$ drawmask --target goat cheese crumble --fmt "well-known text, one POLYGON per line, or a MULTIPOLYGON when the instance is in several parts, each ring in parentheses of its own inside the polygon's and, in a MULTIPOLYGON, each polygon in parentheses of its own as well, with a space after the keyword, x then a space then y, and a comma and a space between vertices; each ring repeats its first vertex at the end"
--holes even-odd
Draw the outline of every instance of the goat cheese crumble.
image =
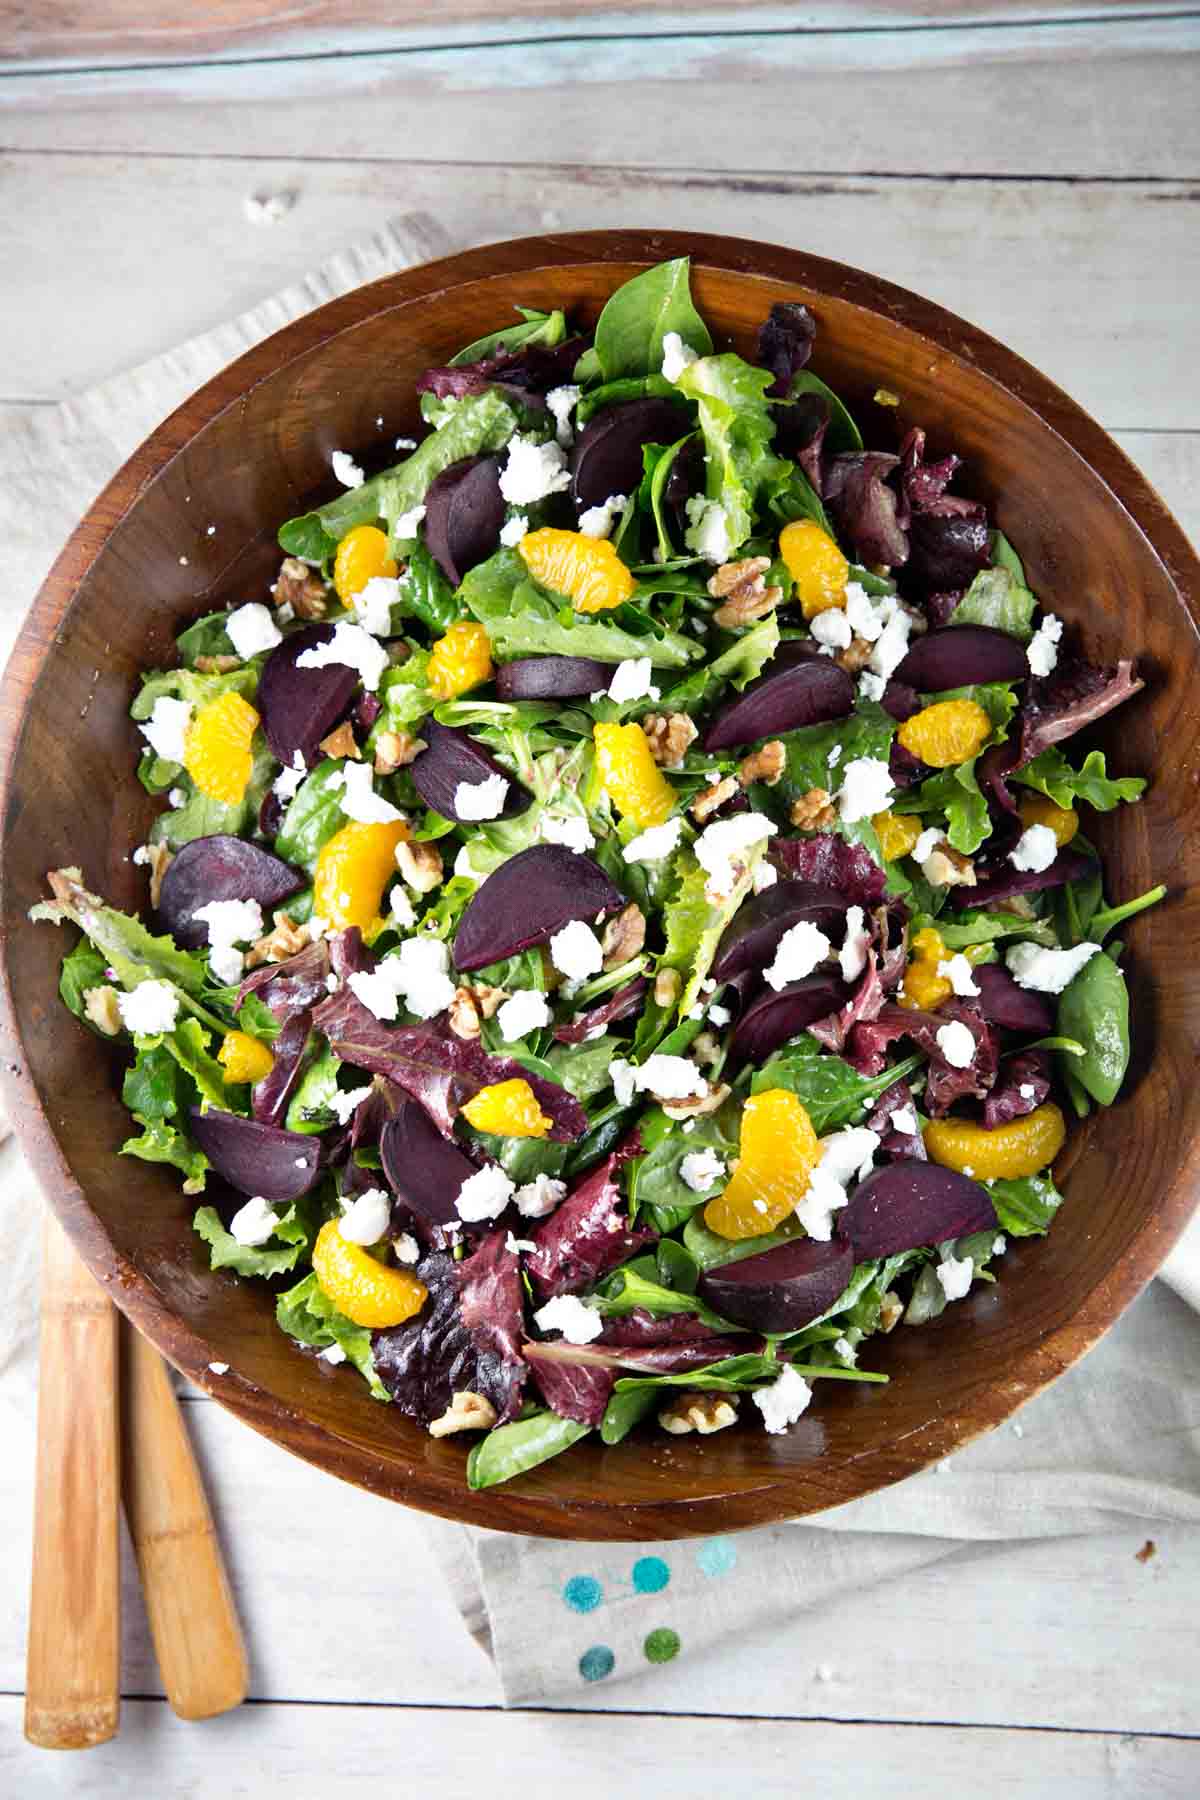
POLYGON ((686 344, 678 332, 670 331, 663 336, 661 372, 665 379, 672 383, 676 383, 684 370, 698 359, 698 353, 686 344))
POLYGON ((518 1212, 524 1217, 537 1219, 548 1216, 561 1203, 566 1193, 566 1182, 540 1172, 530 1182, 517 1187, 513 1196, 518 1212))
POLYGON ((682 1180, 693 1192, 706 1193, 724 1175, 726 1165, 713 1149, 707 1148, 701 1151, 688 1153, 680 1160, 679 1171, 682 1180))
POLYGON ((610 537, 616 520, 628 504, 628 496, 620 494, 610 496, 601 504, 586 509, 579 515, 578 528, 583 535, 596 539, 606 539, 610 537))
POLYGON ((343 1201, 344 1210, 338 1222, 338 1231, 342 1238, 349 1242, 365 1246, 377 1243, 386 1233, 390 1222, 391 1206, 390 1196, 380 1188, 371 1188, 349 1202, 343 1201))
POLYGON ((973 976, 972 967, 966 955, 960 952, 938 963, 936 973, 938 977, 949 981, 954 994, 961 997, 976 997, 981 991, 973 976))
POLYGON ((320 668, 330 666, 348 666, 357 673, 368 691, 375 691, 389 663, 387 652, 377 639, 360 625, 339 620, 334 627, 333 637, 328 641, 314 645, 301 652, 296 661, 296 668, 320 668))
POLYGON ((601 945, 593 930, 582 920, 572 920, 550 937, 550 953, 553 966, 570 980, 580 981, 600 972, 603 962, 603 953, 601 945))
POLYGON ((935 1274, 947 1301, 951 1302, 965 1297, 972 1284, 974 1266, 971 1257, 957 1259, 948 1253, 936 1267, 935 1274))
POLYGON ((403 818, 401 811, 374 790, 372 769, 370 763, 347 760, 344 766, 344 779, 340 791, 340 807, 345 816, 354 821, 368 824, 397 822, 403 818))
POLYGON ((176 989, 166 980, 153 979, 143 981, 127 993, 118 994, 117 1005, 123 1024, 134 1036, 151 1036, 172 1031, 176 1025, 180 1004, 176 989))
POLYGON ((331 455, 331 467, 335 478, 345 489, 355 489, 363 485, 365 478, 363 470, 354 461, 350 455, 340 450, 334 450, 331 455))
POLYGON ((532 1031, 547 1026, 551 1020, 551 1013, 544 993, 533 989, 521 989, 514 992, 497 1010, 496 1019, 503 1038, 508 1042, 517 1042, 532 1031))
POLYGON ((808 1188, 793 1210, 810 1237, 823 1242, 831 1241, 833 1226, 833 1214, 848 1202, 848 1182, 863 1179, 870 1173, 880 1141, 878 1134, 864 1126, 845 1128, 821 1140, 821 1158, 809 1179, 808 1188))
POLYGON ((556 441, 540 443, 530 437, 516 434, 509 442, 507 459, 499 481, 502 496, 512 507, 529 505, 569 488, 571 478, 562 446, 556 441))
POLYGON ((467 1223, 479 1222, 497 1217, 504 1209, 515 1192, 515 1185, 499 1164, 487 1164, 465 1180, 460 1188, 454 1204, 460 1218, 467 1223))
POLYGON ((1100 953, 1101 945, 1087 942, 1069 949, 1052 949, 1028 943, 1022 943, 1012 947, 1006 954, 1007 967, 1021 987, 1056 995, 1061 993, 1094 955, 1100 953))
POLYGON ((790 983, 803 979, 828 958, 831 952, 830 940, 814 923, 802 920, 788 929, 779 941, 773 962, 764 970, 764 978, 769 986, 778 992, 790 983))
POLYGON ((282 636, 268 607, 258 602, 249 602, 231 612, 226 622, 225 629, 237 655, 245 662, 261 652, 271 650, 282 642, 282 636))
POLYGON ((541 1332, 559 1331, 567 1343, 583 1345, 597 1338, 603 1332, 604 1320, 599 1312, 574 1295, 561 1295, 553 1298, 534 1313, 534 1321, 541 1332))
POLYGON ((681 837, 683 821, 678 815, 661 825, 648 828, 637 835, 623 848, 622 855, 625 862, 631 864, 647 864, 665 860, 678 846, 681 837))
POLYGON ((186 736, 194 710, 191 703, 166 696, 161 696, 155 700, 149 720, 138 727, 157 756, 168 762, 183 764, 186 752, 186 736))
POLYGON ((1063 634, 1063 621, 1051 612, 1043 617, 1027 648, 1026 654, 1029 667, 1035 677, 1046 678, 1054 671, 1058 660, 1058 647, 1063 634))
POLYGON ((976 1041, 968 1026, 961 1021, 955 1020, 939 1028, 935 1034, 938 1047, 944 1059, 951 1067, 963 1069, 970 1066, 976 1053, 976 1041))
POLYGON ((887 808, 894 786, 887 760, 872 758, 855 758, 844 766, 842 784, 837 797, 838 812, 844 824, 855 823, 887 808))
POLYGON ((546 407, 555 420, 556 441, 565 449, 570 448, 574 440, 571 419, 571 415, 577 405, 582 389, 576 385, 563 385, 549 391, 545 397, 546 407))
POLYGON ((769 1433, 780 1434, 797 1421, 808 1407, 812 1398, 812 1388, 790 1364, 784 1364, 777 1378, 771 1384, 753 1390, 753 1402, 763 1416, 764 1429, 769 1433))
POLYGON ((1054 832, 1046 825, 1034 824, 1025 830, 1007 858, 1017 871, 1042 873, 1053 864, 1058 854, 1058 844, 1054 832))
POLYGON ((617 665, 608 688, 608 698, 620 705, 646 698, 657 700, 660 696, 660 689, 651 683, 652 666, 650 657, 625 659, 617 665))
POLYGON ((256 1196, 247 1200, 231 1219, 229 1228, 230 1234, 239 1245, 252 1248, 259 1247, 269 1240, 280 1221, 279 1216, 262 1196, 256 1196))
POLYGON ((454 805, 456 816, 463 821, 484 821, 499 817, 504 810, 510 782, 503 776, 495 772, 477 783, 459 782, 455 788, 454 805))

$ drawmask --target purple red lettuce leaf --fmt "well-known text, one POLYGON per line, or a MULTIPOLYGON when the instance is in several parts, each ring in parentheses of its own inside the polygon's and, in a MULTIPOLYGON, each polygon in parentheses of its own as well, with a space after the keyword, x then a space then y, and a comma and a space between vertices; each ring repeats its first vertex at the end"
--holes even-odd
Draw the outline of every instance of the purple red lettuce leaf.
POLYGON ((553 1036, 558 1043, 577 1044, 603 1031, 609 1025, 639 1011, 649 986, 645 978, 639 977, 616 991, 604 1002, 590 1009, 575 1014, 570 1021, 555 1028, 553 1036))
POLYGON ((900 1038, 910 1038, 929 1059, 925 1100, 927 1110, 934 1118, 943 1116, 955 1100, 965 1097, 984 1098, 994 1083, 999 1059, 997 1038, 976 1004, 957 998, 947 1001, 936 1014, 887 1004, 873 1021, 855 1025, 844 1054, 860 1074, 872 1076, 882 1072, 888 1047, 900 1038), (975 1055, 964 1069, 948 1064, 937 1041, 937 1031, 956 1019, 968 1027, 975 1042, 975 1055))
POLYGON ((893 991, 902 978, 906 960, 906 909, 901 902, 893 902, 890 907, 879 907, 870 916, 871 943, 868 948, 866 965, 849 1000, 835 1012, 807 1027, 809 1032, 824 1049, 840 1054, 852 1029, 861 1022, 869 1022, 877 1017, 889 992, 893 991))
POLYGON ((1041 871, 1019 871, 1006 859, 990 866, 982 860, 975 864, 976 882, 972 887, 960 886, 951 890, 950 905, 956 908, 990 908, 1014 896, 1065 884, 1082 878, 1095 868, 1095 861, 1078 851, 1063 849, 1046 869, 1041 871))
POLYGON ((271 1046, 274 1061, 270 1073, 253 1087, 251 1099, 253 1115, 260 1123, 278 1125, 311 1057, 312 1006, 327 996, 326 979, 330 971, 330 954, 324 941, 318 940, 282 963, 262 965, 243 980, 239 988, 238 1005, 252 992, 267 1006, 281 1027, 271 1046))
POLYGON ((1033 1111, 1047 1099, 1051 1091, 1050 1060, 1047 1051, 1034 1048, 1009 1057, 1001 1063, 995 1085, 984 1101, 984 1125, 990 1130, 1033 1111), (1022 1095, 1021 1087, 1032 1088, 1032 1094, 1022 1095))
POLYGON ((473 363, 429 368, 416 382, 416 391, 433 393, 437 398, 458 397, 480 394, 490 388, 506 389, 521 397, 543 396, 552 389, 569 381, 575 365, 587 345, 585 337, 575 335, 555 346, 529 345, 517 350, 504 350, 473 363))
POLYGON ((757 362, 776 376, 772 386, 766 390, 769 396, 781 397, 787 394, 792 378, 809 362, 816 333, 816 321, 806 305, 794 302, 781 302, 773 305, 766 320, 759 330, 757 346, 757 362))
POLYGON ((900 449, 901 488, 913 512, 936 511, 950 481, 961 464, 961 458, 952 452, 934 464, 925 462, 926 433, 922 428, 913 426, 905 436, 900 449))
MULTIPOLYGON (((581 1346, 559 1341, 525 1343, 524 1353, 547 1404, 560 1416, 593 1426, 599 1425, 619 1373, 672 1374, 704 1367, 735 1351, 730 1335, 711 1332, 686 1314, 650 1322, 669 1330, 648 1335, 635 1328, 620 1333, 615 1327, 632 1325, 645 1314, 633 1314, 629 1320, 611 1321, 600 1339, 581 1346)), ((740 1336, 736 1348, 741 1351, 747 1340, 740 1336)))
POLYGON ((899 1132, 891 1123, 892 1113, 908 1108, 915 1112, 911 1091, 906 1080, 900 1079, 879 1096, 874 1107, 864 1122, 865 1127, 875 1132, 881 1139, 880 1149, 882 1154, 893 1160, 927 1160, 923 1137, 919 1129, 912 1133, 899 1132))
POLYGON ((526 1254, 525 1269, 539 1303, 562 1294, 581 1292, 655 1240, 659 1233, 646 1226, 630 1226, 617 1179, 617 1171, 623 1161, 642 1152, 636 1134, 585 1176, 531 1236, 536 1249, 526 1254))
POLYGON ((857 450, 830 458, 824 475, 823 498, 842 542, 851 544, 857 560, 865 565, 903 566, 909 558, 909 541, 905 527, 908 507, 885 479, 898 467, 899 459, 891 453, 857 450))
POLYGON ((875 906, 885 898, 887 875, 863 845, 851 844, 834 832, 823 832, 807 838, 774 839, 770 852, 770 859, 782 875, 838 890, 845 898, 848 905, 875 906))
POLYGON ((1144 687, 1132 661, 1124 660, 1114 666, 1098 667, 1073 658, 1061 660, 1050 677, 1031 679, 1019 717, 1020 766, 1100 718, 1144 687))

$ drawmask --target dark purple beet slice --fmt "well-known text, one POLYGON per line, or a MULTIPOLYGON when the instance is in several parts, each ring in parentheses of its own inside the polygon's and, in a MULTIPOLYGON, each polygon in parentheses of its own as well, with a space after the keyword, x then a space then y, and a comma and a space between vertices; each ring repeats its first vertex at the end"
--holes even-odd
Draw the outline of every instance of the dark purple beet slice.
POLYGON ((839 1010, 849 998, 849 990, 840 978, 831 973, 810 975, 775 992, 768 988, 746 1009, 737 1022, 731 1042, 730 1057, 734 1064, 747 1061, 759 1066, 782 1044, 815 1022, 839 1010))
POLYGON ((554 699, 584 696, 608 687, 613 673, 613 666, 588 658, 547 655, 522 658, 497 668, 495 683, 498 696, 505 701, 554 699))
POLYGON ((272 754, 286 766, 290 766, 298 749, 309 767, 318 760, 318 746, 349 709, 360 681, 357 672, 344 665, 331 665, 319 668, 297 668, 297 659, 304 652, 333 638, 333 625, 314 624, 285 638, 267 657, 261 672, 255 701, 272 754))
POLYGON ((993 1203, 985 1187, 963 1174, 930 1162, 906 1161, 875 1170, 859 1184, 848 1204, 837 1215, 837 1234, 851 1245, 854 1262, 894 1255, 912 1248, 931 1246, 997 1226, 993 1203))
POLYGON ((384 1125, 380 1138, 380 1152, 384 1171, 400 1206, 415 1216, 419 1223, 436 1229, 459 1223, 455 1200, 464 1181, 477 1172, 476 1165, 452 1142, 441 1134, 418 1103, 407 1099, 384 1125))
POLYGON ((789 1332, 802 1329, 834 1305, 848 1285, 855 1261, 848 1242, 835 1238, 827 1243, 801 1238, 755 1255, 707 1270, 699 1278, 697 1293, 718 1313, 733 1322, 767 1333, 789 1332))
POLYGON ((1021 987, 1010 972, 1000 964, 984 964, 973 969, 974 979, 979 989, 979 1006, 988 1022, 1005 1029, 1044 1036, 1054 1028, 1054 1008, 1043 994, 1021 987))
POLYGON ((987 626, 951 625, 929 632, 914 643, 895 671, 894 680, 924 693, 935 693, 979 683, 1019 681, 1030 673, 1023 644, 1011 634, 987 626))
POLYGON ((484 881, 462 914, 453 946, 453 962, 460 971, 471 971, 506 958, 534 944, 543 943, 571 920, 593 920, 600 914, 615 911, 625 904, 624 897, 595 862, 560 845, 536 845, 509 859, 484 881))
POLYGON ((449 466, 431 482, 426 494, 425 538, 428 549, 450 582, 457 588, 468 571, 487 558, 496 549, 506 508, 499 484, 499 459, 492 456, 469 458, 449 466))
POLYGON ((845 717, 852 711, 855 697, 854 679, 829 658, 794 643, 777 652, 766 673, 752 681, 738 698, 718 712, 707 728, 703 742, 707 752, 731 748, 794 729, 845 717))
POLYGON ((1064 849, 1044 871, 1019 871, 1006 861, 991 869, 976 866, 977 879, 975 887, 962 886, 951 890, 951 905, 960 910, 967 908, 991 908, 1015 895, 1038 891, 1083 878, 1096 866, 1094 860, 1077 851, 1064 849))
POLYGON ((501 817, 508 818, 523 813, 530 805, 532 797, 525 788, 465 731, 441 725, 431 718, 422 723, 421 735, 427 746, 412 763, 410 773, 418 793, 428 806, 445 818, 458 820, 455 797, 458 784, 478 785, 492 775, 501 775, 508 785, 501 817))
POLYGON ((194 839, 182 846, 169 864, 161 886, 158 912, 173 937, 184 948, 198 948, 208 943, 207 923, 193 920, 195 910, 217 900, 256 900, 266 913, 305 885, 303 876, 268 851, 248 841, 224 834, 194 839))
POLYGON ((288 1205, 311 1189, 319 1177, 321 1165, 321 1143, 318 1137, 299 1133, 223 1111, 191 1109, 191 1134, 217 1174, 247 1196, 260 1196, 272 1205, 288 1205))
POLYGON ((848 901, 836 889, 810 882, 785 880, 775 883, 741 907, 720 940, 710 973, 721 982, 747 968, 762 969, 772 958, 784 933, 800 921, 810 921, 828 935, 844 917, 848 901))
POLYGON ((670 445, 686 435, 690 418, 682 401, 650 397, 631 401, 600 411, 581 431, 571 456, 572 483, 571 494, 577 513, 601 504, 615 494, 633 495, 643 476, 642 446, 648 443, 670 445))
POLYGON ((932 591, 947 591, 968 586, 976 574, 987 565, 989 554, 989 531, 985 507, 959 497, 947 496, 930 511, 913 511, 910 526, 910 555, 907 571, 908 583, 932 591))

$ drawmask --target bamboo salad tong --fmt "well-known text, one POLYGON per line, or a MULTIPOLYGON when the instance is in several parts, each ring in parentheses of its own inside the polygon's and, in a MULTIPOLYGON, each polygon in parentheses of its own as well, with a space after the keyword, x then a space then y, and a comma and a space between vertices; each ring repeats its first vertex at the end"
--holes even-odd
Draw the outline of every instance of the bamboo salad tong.
POLYGON ((119 1501, 123 1499, 163 1685, 175 1713, 188 1720, 205 1718, 237 1706, 246 1695, 247 1669, 244 1645, 206 1497, 165 1366, 154 1348, 122 1320, 103 1290, 79 1261, 56 1219, 48 1211, 44 1228, 34 1543, 28 1644, 25 1736, 45 1748, 86 1748, 111 1738, 118 1730, 120 1702, 120 1616, 119 1501))

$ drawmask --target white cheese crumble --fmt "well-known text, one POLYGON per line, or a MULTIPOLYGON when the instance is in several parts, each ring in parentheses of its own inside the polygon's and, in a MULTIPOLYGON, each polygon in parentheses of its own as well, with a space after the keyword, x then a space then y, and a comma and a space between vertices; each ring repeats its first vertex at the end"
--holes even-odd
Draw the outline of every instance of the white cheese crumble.
POLYGON ((1031 1100, 1035 1099, 1037 1091, 1036 1086, 1031 1083, 1023 1083, 1019 1085, 1018 1092, 1020 1097, 1027 1100, 1031 1100))
POLYGON ((831 654, 835 650, 847 648, 851 643, 853 634, 845 611, 840 607, 830 607, 816 614, 810 624, 810 630, 814 639, 831 654))
POLYGON ((498 1026, 505 1041, 516 1042, 532 1031, 550 1024, 551 1014, 544 992, 530 989, 519 989, 500 1005, 496 1015, 498 1026))
POLYGON ((997 1256, 1005 1254, 1007 1246, 1006 1238, 1002 1233, 994 1239, 992 1247, 992 1255, 997 1256))
POLYGON ((662 344, 663 356, 661 371, 666 380, 675 383, 686 368, 698 360, 698 353, 685 343, 678 332, 670 331, 664 335, 662 344))
POLYGON ((176 1025, 179 1009, 179 998, 173 986, 165 980, 153 979, 144 981, 128 993, 118 994, 117 1004, 123 1024, 134 1036, 150 1036, 172 1031, 176 1025))
POLYGON ((355 489, 361 486, 365 479, 363 470, 355 463, 350 455, 339 450, 333 450, 331 457, 331 466, 334 477, 346 489, 355 489))
POLYGON ((418 504, 396 518, 393 527, 393 539, 397 544, 416 538, 419 526, 427 514, 425 504, 418 504))
POLYGON ((585 816, 579 814, 563 815, 547 811, 541 816, 540 835, 544 842, 562 845, 579 855, 594 847, 596 841, 585 816))
POLYGON ((194 910, 192 917, 206 925, 209 945, 209 962, 214 974, 222 984, 231 985, 240 979, 243 968, 243 957, 236 944, 251 942, 262 935, 263 921, 260 904, 252 900, 226 900, 210 902, 194 910))
POLYGON ((416 914, 412 901, 402 880, 394 883, 389 896, 389 910, 392 923, 400 930, 411 930, 416 924, 416 914))
POLYGON ((1044 678, 1049 676, 1057 666, 1058 656, 1058 646, 1063 634, 1063 621, 1051 612, 1043 617, 1026 650, 1028 664, 1033 675, 1044 678))
POLYGON ((1041 873, 1051 866, 1058 854, 1058 844, 1054 833, 1047 825, 1035 824, 1026 829, 1008 856, 1008 860, 1017 871, 1041 873))
POLYGON ((680 841, 683 822, 680 817, 675 817, 661 825, 648 828, 637 835, 623 848, 622 855, 625 862, 631 864, 644 864, 662 861, 674 852, 680 841))
POLYGON ((860 676, 858 686, 858 692, 861 698, 878 702, 881 698, 886 686, 886 680, 882 677, 876 675, 869 670, 864 670, 860 676))
POLYGON ((186 790, 180 787, 172 787, 168 793, 168 803, 172 808, 179 809, 186 804, 188 797, 186 790))
POLYGON ((762 1414, 767 1433, 780 1434, 799 1419, 810 1403, 812 1396, 812 1388, 791 1365, 786 1364, 774 1382, 753 1391, 753 1401, 762 1414))
POLYGON ((690 1152, 681 1159, 679 1171, 682 1180, 693 1192, 706 1193, 725 1173, 725 1163, 711 1147, 698 1152, 690 1152))
POLYGON ((550 938, 550 953, 553 966, 570 980, 581 981, 601 971, 603 960, 602 947, 593 930, 582 920, 571 920, 550 938))
POLYGON ((262 1196, 256 1196, 249 1199, 234 1215, 230 1222, 230 1233, 237 1243, 246 1247, 259 1247, 269 1240, 279 1222, 279 1216, 262 1196))
POLYGON ((376 1244, 386 1233, 390 1220, 391 1204, 389 1195, 383 1189, 371 1188, 348 1203, 343 1201, 344 1210, 338 1222, 339 1235, 346 1241, 364 1246, 376 1244))
POLYGON ((379 1019, 386 1022, 397 1019, 399 999, 403 998, 408 1009, 419 1018, 429 1018, 446 1009, 454 999, 455 985, 448 975, 449 957, 447 946, 435 937, 415 936, 404 941, 396 954, 385 957, 374 972, 352 972, 347 979, 352 992, 379 1019))
POLYGON ((496 818, 502 813, 508 793, 509 781, 502 775, 494 773, 475 783, 460 782, 456 785, 454 797, 455 816, 461 821, 482 821, 496 818))
POLYGON ((584 535, 594 539, 606 539, 610 537, 616 520, 628 504, 628 496, 622 494, 610 495, 602 504, 585 509, 579 516, 578 530, 584 535))
POLYGON ((855 823, 887 808, 894 787, 887 760, 871 758, 855 758, 846 764, 837 800, 839 815, 844 824, 855 823))
POLYGON ((852 1368, 857 1363, 857 1351, 845 1336, 840 1336, 833 1342, 832 1349, 842 1363, 852 1368))
POLYGON ((566 1193, 566 1182, 539 1172, 532 1181, 518 1187, 513 1197, 518 1211, 525 1218, 541 1218, 547 1216, 561 1203, 566 1193))
POLYGON ((387 652, 377 639, 359 625, 340 621, 335 624, 333 637, 326 642, 311 646, 299 655, 296 662, 297 668, 318 668, 330 666, 348 666, 357 672, 367 690, 374 691, 389 664, 387 652))
POLYGON ((966 955, 960 952, 938 963, 936 971, 938 977, 949 981, 954 994, 961 997, 973 997, 978 995, 980 990, 974 978, 971 965, 966 955))
POLYGON ((651 1093, 663 1100, 681 1100, 692 1096, 703 1097, 708 1091, 708 1084, 694 1062, 686 1057, 655 1052, 635 1070, 635 1084, 638 1089, 651 1093))
POLYGON ((756 895, 775 885, 778 879, 778 872, 773 864, 764 860, 756 864, 752 877, 752 884, 753 890, 756 895))
POLYGON ((529 521, 527 515, 516 513, 504 523, 499 534, 499 543, 506 547, 515 548, 529 531, 529 521))
POLYGON ((347 1354, 343 1347, 336 1342, 326 1347, 318 1352, 318 1358, 331 1366, 337 1366, 347 1361, 347 1354))
POLYGON ((357 822, 368 824, 391 823, 402 819, 403 815, 394 805, 374 791, 372 769, 370 763, 347 760, 344 766, 344 781, 341 788, 340 807, 345 816, 357 822))
POLYGON ((465 1180, 460 1187, 455 1203, 458 1214, 464 1222, 472 1223, 495 1218, 503 1211, 515 1191, 514 1183, 498 1164, 487 1164, 465 1180))
POLYGON ((652 683, 652 666, 650 657, 625 659, 617 665, 610 682, 608 690, 608 698, 620 705, 646 698, 657 700, 660 695, 660 689, 652 683))
POLYGON ((566 1342, 578 1345, 587 1344, 603 1332, 603 1318, 598 1311, 573 1295, 561 1295, 553 1298, 534 1313, 534 1321, 541 1332, 560 1331, 566 1342))
POLYGON ((394 447, 398 450, 405 451, 413 451, 417 446, 416 440, 410 437, 401 436, 396 438, 394 447))
POLYGON ((845 1205, 848 1199, 847 1184, 856 1177, 861 1180, 869 1173, 880 1142, 879 1135, 863 1126, 843 1129, 821 1140, 821 1159, 812 1173, 805 1193, 793 1210, 810 1237, 826 1243, 832 1238, 833 1213, 845 1205))
POLYGON ((723 1028, 729 1024, 732 1015, 728 1008, 715 1003, 709 1006, 707 1015, 710 1022, 719 1028, 723 1028))
POLYGON ((378 638, 391 636, 392 627, 392 606, 398 602, 400 584, 398 578, 383 576, 372 576, 360 591, 352 596, 351 603, 357 623, 371 635, 378 638))
POLYGON ((848 908, 845 918, 845 935, 839 955, 839 962, 842 978, 848 983, 856 979, 866 966, 870 935, 864 924, 864 909, 856 905, 848 908))
POLYGON ((843 754, 844 745, 836 742, 830 750, 826 759, 826 766, 830 771, 834 770, 840 761, 843 754))
POLYGON ((812 922, 803 920, 788 929, 780 939, 773 962, 764 970, 764 977, 768 985, 778 992, 790 983, 803 979, 829 956, 831 949, 830 939, 812 922))
POLYGON ((512 1231, 507 1231, 505 1242, 505 1250, 513 1254, 526 1253, 536 1253, 538 1246, 533 1240, 517 1238, 512 1231))
POLYGON ((631 1104, 636 1090, 636 1081, 637 1071, 634 1065, 622 1058, 615 1058, 609 1065, 609 1073, 616 1100, 623 1107, 631 1104))
POLYGON ((1006 965, 1020 986, 1051 994, 1060 994, 1092 957, 1100 952, 1100 945, 1093 943, 1085 943, 1070 949, 1052 949, 1022 942, 1012 947, 1006 954, 1006 965))
POLYGON ((580 397, 581 387, 574 385, 563 385, 549 391, 545 397, 546 407, 554 418, 557 443, 564 448, 570 448, 573 442, 571 415, 580 397))
POLYGON ((290 802, 305 779, 307 771, 302 753, 298 750, 294 752, 292 765, 283 769, 273 784, 273 791, 277 798, 285 805, 290 802))
POLYGON ((735 547, 726 510, 720 502, 697 495, 687 500, 685 509, 689 524, 685 534, 685 546, 718 566, 729 560, 735 547))
POLYGON ((392 1251, 398 1263, 409 1266, 415 1265, 420 1259, 420 1247, 415 1237, 408 1233, 399 1233, 392 1241, 392 1251))
POLYGON ((250 602, 234 610, 226 621, 226 632, 238 656, 247 661, 258 653, 272 649, 282 642, 282 636, 268 608, 259 602, 250 602))
POLYGON ((944 1059, 951 1067, 963 1069, 970 1066, 976 1053, 976 1041, 968 1026, 961 1021, 954 1020, 939 1028, 935 1034, 938 1047, 944 1059))
POLYGON ((709 825, 696 840, 694 850, 697 859, 708 875, 707 893, 714 898, 727 898, 731 893, 744 866, 740 856, 775 834, 777 826, 762 814, 749 811, 709 825))
POLYGON ((922 831, 912 848, 911 857, 921 866, 945 840, 944 827, 929 827, 922 831))
POLYGON ((329 1098, 329 1106, 341 1126, 346 1126, 360 1105, 368 1099, 372 1092, 372 1085, 368 1083, 358 1088, 342 1092, 337 1090, 329 1098))
POLYGON ((974 1271, 973 1263, 970 1257, 959 1259, 947 1254, 936 1267, 935 1274, 948 1302, 963 1298, 970 1289, 974 1271))
POLYGON ((161 695, 155 700, 150 719, 139 728, 156 755, 166 761, 182 764, 185 757, 185 741, 193 710, 192 703, 161 695))
POLYGON ((919 1128, 915 1110, 911 1105, 892 1111, 889 1116, 891 1125, 894 1131, 903 1135, 915 1136, 919 1128))
POLYGON ((570 476, 563 447, 555 441, 541 443, 517 433, 510 441, 505 465, 499 483, 502 496, 511 506, 531 505, 570 486, 570 476))

